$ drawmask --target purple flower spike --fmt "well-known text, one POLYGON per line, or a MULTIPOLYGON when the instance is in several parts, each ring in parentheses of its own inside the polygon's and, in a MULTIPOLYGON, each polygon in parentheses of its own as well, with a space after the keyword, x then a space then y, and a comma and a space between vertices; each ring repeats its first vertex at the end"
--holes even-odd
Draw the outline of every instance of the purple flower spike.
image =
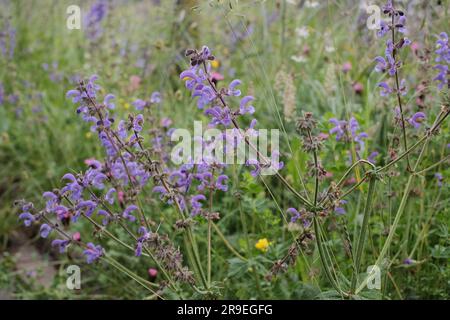
POLYGON ((435 60, 437 62, 445 63, 449 64, 450 62, 450 49, 448 41, 448 36, 445 32, 441 32, 439 36, 439 38, 436 42, 436 46, 437 50, 434 52, 438 55, 435 60))
POLYGON ((439 64, 435 66, 434 65, 434 69, 440 70, 437 76, 433 78, 433 81, 436 81, 441 82, 438 85, 439 90, 441 90, 446 86, 448 85, 448 81, 449 67, 446 65, 439 64))

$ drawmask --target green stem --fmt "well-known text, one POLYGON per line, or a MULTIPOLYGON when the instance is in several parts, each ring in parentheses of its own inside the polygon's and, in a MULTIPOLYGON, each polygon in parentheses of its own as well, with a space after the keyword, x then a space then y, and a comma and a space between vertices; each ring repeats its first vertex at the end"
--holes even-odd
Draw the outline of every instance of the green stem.
POLYGON ((323 245, 321 238, 321 232, 320 234, 317 218, 315 215, 313 218, 314 231, 315 231, 317 245, 319 252, 321 262, 325 272, 325 274, 328 280, 336 291, 342 294, 342 290, 338 287, 336 281, 333 277, 331 273, 328 265, 328 261, 326 258, 323 245))
POLYGON ((237 251, 228 241, 215 223, 212 223, 212 226, 215 230, 221 239, 230 251, 243 261, 249 261, 238 252, 237 251))
POLYGON ((363 221, 358 241, 356 248, 354 272, 351 282, 351 292, 353 293, 356 287, 358 275, 360 271, 362 253, 365 245, 366 233, 368 228, 371 209, 371 205, 373 198, 373 194, 375 186, 376 180, 375 176, 371 176, 369 182, 369 187, 365 204, 363 221))
MULTIPOLYGON (((385 256, 389 248, 403 212, 407 202, 412 183, 414 179, 415 175, 411 174, 408 179, 403 194, 399 207, 395 216, 394 221, 390 229, 390 231, 381 251, 375 263, 375 265, 379 267, 385 256)), ((416 170, 422 158, 427 145, 427 142, 423 146, 413 170, 414 171, 416 170)), ((366 287, 368 280, 367 276, 354 293, 357 294, 366 287)))

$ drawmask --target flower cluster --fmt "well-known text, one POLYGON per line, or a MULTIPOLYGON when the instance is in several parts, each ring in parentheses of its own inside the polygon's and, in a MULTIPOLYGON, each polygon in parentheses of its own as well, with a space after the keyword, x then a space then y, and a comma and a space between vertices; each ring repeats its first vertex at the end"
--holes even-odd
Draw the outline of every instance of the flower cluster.
POLYGON ((435 52, 437 56, 435 61, 439 63, 433 67, 439 71, 437 76, 433 80, 439 82, 438 87, 441 91, 445 87, 449 87, 450 81, 449 83, 450 72, 449 68, 450 64, 450 51, 448 35, 444 32, 441 32, 437 41, 436 42, 436 50, 435 52))
MULTIPOLYGON (((383 37, 391 31, 392 37, 386 41, 386 45, 384 57, 383 56, 379 56, 374 59, 376 63, 375 70, 377 72, 383 73, 387 72, 390 77, 397 77, 397 70, 401 67, 402 63, 398 58, 398 54, 399 50, 411 44, 411 42, 407 37, 402 37, 396 42, 394 34, 398 32, 405 35, 407 31, 405 24, 406 24, 406 17, 403 11, 394 8, 391 0, 388 0, 387 4, 382 7, 383 13, 389 17, 389 21, 381 20, 380 30, 376 33, 379 37, 383 37)), ((397 91, 400 95, 405 95, 407 91, 406 84, 406 80, 402 79, 398 88, 389 84, 387 81, 383 81, 378 84, 381 96, 387 96, 397 91)))
POLYGON ((3 57, 8 58, 6 59, 11 59, 13 58, 16 45, 16 29, 11 25, 9 20, 5 20, 3 27, 3 28, 0 32, 0 51, 3 57))
POLYGON ((102 30, 101 24, 102 20, 107 16, 108 10, 108 2, 104 0, 98 0, 93 3, 86 17, 85 22, 86 37, 92 42, 100 38, 103 33, 103 28, 102 30))
MULTIPOLYGON (((69 234, 60 227, 76 223, 81 219, 87 220, 95 226, 96 234, 110 234, 106 229, 118 224, 130 234, 137 229, 135 255, 140 256, 143 250, 153 250, 161 263, 174 273, 174 277, 183 281, 192 282, 191 272, 182 266, 182 254, 170 244, 169 239, 149 230, 150 224, 139 205, 138 196, 153 178, 155 185, 154 189, 163 189, 165 194, 169 194, 172 202, 183 199, 189 189, 186 183, 177 185, 183 174, 189 172, 189 168, 167 169, 163 173, 157 161, 152 160, 151 156, 167 157, 164 150, 144 149, 142 144, 143 138, 140 134, 144 129, 145 114, 129 114, 127 120, 117 121, 111 111, 115 109, 114 95, 106 94, 98 104, 100 87, 96 82, 99 78, 94 75, 86 81, 81 81, 76 89, 67 91, 67 95, 77 106, 77 112, 91 127, 91 131, 96 134, 105 150, 106 160, 86 159, 87 170, 81 173, 67 173, 61 179, 66 183, 62 188, 44 192, 43 197, 46 202, 45 208, 39 211, 34 209, 32 204, 20 202, 21 212, 19 216, 26 226, 31 226, 35 223, 40 223, 40 236, 47 239, 55 230, 62 238, 52 240, 52 246, 57 247, 59 252, 65 252, 70 245, 74 243, 82 248, 87 263, 92 263, 103 257, 106 253, 102 246, 91 242, 83 243, 79 233, 69 234), (181 194, 178 189, 183 187, 187 189, 181 194)), ((155 91, 149 101, 135 104, 138 111, 148 111, 151 106, 161 102, 161 95, 155 91)), ((221 190, 226 190, 225 179, 219 176, 214 187, 221 190)), ((153 130, 154 140, 163 139, 163 133, 153 130)), ((161 121, 161 130, 166 130, 170 124, 170 120, 161 121)), ((181 206, 182 211, 186 208, 181 206)), ((150 122, 155 120, 150 118, 150 122)))
MULTIPOLYGON (((192 92, 192 97, 197 99, 197 108, 204 110, 204 114, 211 119, 209 126, 212 127, 222 126, 226 128, 232 127, 233 137, 229 139, 224 132, 224 137, 226 141, 245 140, 247 143, 246 137, 258 135, 258 131, 255 129, 256 119, 251 119, 249 128, 244 132, 239 126, 237 122, 237 118, 247 114, 251 115, 256 111, 252 103, 256 99, 249 95, 241 97, 242 93, 238 87, 243 83, 238 79, 233 79, 228 86, 220 88, 217 87, 218 80, 213 78, 210 71, 211 67, 210 62, 215 59, 210 50, 207 46, 203 46, 201 50, 189 49, 186 52, 186 56, 190 57, 190 68, 181 72, 180 77, 185 83, 186 88, 192 92), (228 102, 228 99, 239 98, 238 108, 233 109, 228 102)), ((275 168, 280 169, 283 167, 283 163, 278 160, 279 150, 272 150, 272 155, 270 159, 261 154, 259 159, 248 159, 245 165, 255 167, 250 173, 254 176, 259 175, 263 167, 267 166, 270 162, 275 168)), ((200 190, 204 189, 204 185, 209 185, 209 189, 214 188, 225 191, 216 184, 227 180, 226 175, 219 175, 216 182, 211 180, 213 176, 210 167, 206 164, 198 168, 202 171, 201 175, 196 174, 195 178, 201 180, 200 190)), ((201 202, 204 198, 200 196, 195 198, 191 201, 195 207, 195 212, 198 213, 202 207, 201 202)), ((224 153, 236 147, 237 143, 233 143, 225 146, 224 153)), ((220 170, 226 166, 222 163, 219 163, 212 161, 220 170)), ((209 143, 202 140, 202 143, 207 145, 209 143)), ((219 173, 217 169, 213 172, 219 173)))
POLYGON ((359 151, 363 151, 365 146, 364 139, 368 138, 367 133, 359 131, 360 127, 358 121, 352 116, 349 121, 343 120, 339 120, 335 118, 332 118, 328 121, 335 126, 330 129, 329 133, 336 136, 336 141, 340 141, 349 142, 353 141, 357 143, 359 147, 359 151))

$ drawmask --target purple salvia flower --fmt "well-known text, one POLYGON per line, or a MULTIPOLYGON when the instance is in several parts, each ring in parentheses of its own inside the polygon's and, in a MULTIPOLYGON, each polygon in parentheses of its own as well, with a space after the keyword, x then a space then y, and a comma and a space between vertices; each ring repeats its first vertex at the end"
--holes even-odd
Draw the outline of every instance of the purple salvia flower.
POLYGON ((68 240, 56 239, 52 241, 51 246, 54 247, 58 247, 59 249, 59 253, 63 253, 67 250, 66 249, 70 242, 70 240, 68 240))
POLYGON ((35 220, 34 216, 30 213, 28 212, 24 212, 19 215, 19 219, 24 221, 24 225, 27 227, 31 226, 31 225, 35 220))
POLYGON ((59 220, 62 221, 64 221, 70 218, 70 213, 68 208, 62 205, 59 205, 55 207, 54 212, 59 220))
POLYGON ((378 85, 378 86, 381 90, 380 91, 380 95, 383 96, 387 96, 393 92, 393 89, 385 82, 380 82, 378 85))
POLYGON ((224 175, 220 175, 217 179, 215 186, 216 188, 225 192, 228 190, 228 187, 225 182, 228 180, 228 176, 224 175))
POLYGON ((256 98, 252 97, 254 96, 246 96, 242 98, 240 102, 240 114, 245 115, 243 114, 249 113, 247 114, 252 114, 255 112, 255 108, 251 105, 247 105, 256 98))
POLYGON ((98 209, 97 215, 101 216, 103 217, 102 222, 103 225, 105 226, 109 224, 110 216, 110 215, 107 211, 100 209, 99 211, 98 209))
POLYGON ((102 35, 103 31, 101 25, 101 21, 106 17, 107 13, 107 2, 104 0, 97 0, 91 7, 87 15, 84 20, 85 24, 86 36, 90 41, 94 41, 98 39, 102 35))
POLYGON ((229 85, 227 94, 231 96, 239 96, 241 95, 241 91, 235 88, 242 83, 239 79, 234 79, 229 85))
POLYGON ((90 217, 94 211, 96 209, 97 205, 94 201, 90 200, 84 200, 86 201, 82 201, 77 204, 76 209, 75 215, 72 217, 72 221, 75 222, 76 222, 83 211, 86 216, 90 217))
POLYGON ((61 192, 64 193, 69 192, 70 196, 70 198, 74 201, 76 201, 80 199, 82 194, 83 188, 78 184, 77 180, 73 174, 67 173, 69 174, 65 174, 62 178, 62 180, 70 180, 71 182, 67 184, 66 185, 66 186, 62 188, 61 192))
POLYGON ((202 86, 200 89, 196 89, 193 93, 192 97, 198 97, 197 106, 200 109, 202 109, 216 98, 216 94, 214 90, 209 86, 202 86))
POLYGON ((142 111, 145 107, 147 104, 147 102, 141 99, 136 99, 132 104, 137 110, 142 111))
POLYGON ((150 238, 151 234, 144 226, 141 226, 138 231, 138 232, 141 236, 138 238, 136 247, 135 252, 135 256, 141 256, 142 252, 142 248, 145 241, 146 241, 150 238))
POLYGON ((105 106, 109 109, 111 109, 111 110, 115 108, 115 104, 110 101, 115 99, 115 96, 112 94, 107 94, 104 99, 104 102, 103 102, 105 106))
POLYGON ((103 248, 99 245, 95 245, 92 243, 87 243, 87 249, 83 251, 83 253, 86 257, 86 260, 88 264, 90 264, 94 262, 100 258, 103 254, 103 248))
POLYGON ((104 174, 99 172, 95 172, 95 174, 91 182, 93 187, 97 188, 98 189, 103 189, 104 187, 103 181, 107 179, 107 176, 104 174))
POLYGON ((386 14, 390 14, 388 15, 394 14, 394 8, 392 2, 392 0, 387 0, 386 4, 381 7, 383 13, 386 14))
POLYGON ((383 37, 390 31, 390 27, 388 23, 385 21, 381 19, 380 22, 380 28, 377 32, 377 36, 381 38, 382 37, 383 37))
POLYGON ((440 62, 450 64, 450 49, 448 41, 448 36, 445 32, 441 32, 439 36, 439 38, 436 42, 436 46, 437 50, 434 52, 438 55, 435 60, 436 62, 440 62))
POLYGON ((230 126, 232 121, 231 110, 227 107, 214 106, 214 107, 205 110, 205 115, 211 116, 212 120, 210 124, 214 126, 220 124, 224 125, 225 126, 230 126))
POLYGON ((122 215, 123 217, 124 218, 130 221, 131 222, 133 222, 137 219, 132 215, 130 213, 139 209, 138 208, 136 205, 129 205, 124 211, 122 215))
POLYGON ((143 131, 142 130, 142 126, 144 122, 144 118, 142 114, 139 114, 134 118, 133 123, 133 130, 137 132, 143 131))
POLYGON ((440 82, 438 85, 439 90, 441 90, 445 87, 443 86, 447 86, 449 82, 448 78, 449 72, 449 68, 447 65, 439 64, 435 66, 434 65, 434 69, 440 70, 437 76, 433 78, 433 81, 438 81, 440 82))
POLYGON ((386 71, 388 67, 388 63, 386 61, 384 57, 379 56, 374 59, 375 62, 376 60, 377 64, 375 67, 375 71, 378 72, 382 73, 386 71))
POLYGON ((188 69, 190 70, 183 71, 180 75, 180 79, 181 79, 185 80, 185 84, 186 88, 192 91, 196 85, 201 83, 202 81, 196 74, 192 69, 188 69))
POLYGON ((254 168, 250 173, 253 177, 257 177, 260 174, 261 170, 261 166, 257 159, 248 159, 245 164, 247 166, 253 166, 254 168))
POLYGON ((74 90, 70 90, 66 93, 66 97, 68 98, 72 98, 72 102, 75 103, 80 103, 78 102, 82 101, 82 97, 80 91, 73 89, 74 90))
MULTIPOLYGON (((339 206, 334 208, 334 212, 338 215, 342 215, 346 214, 346 210, 342 207, 344 206, 339 206)), ((340 200, 340 205, 344 205, 348 202, 345 200, 340 200)))
POLYGON ((354 141, 360 144, 360 150, 363 151, 364 149, 364 144, 365 146, 363 139, 368 138, 368 134, 364 132, 361 132, 354 137, 354 141))
POLYGON ((206 197, 204 195, 200 194, 192 197, 191 200, 192 211, 191 215, 194 216, 198 215, 201 211, 202 209, 202 205, 200 201, 205 201, 206 199, 206 197))
POLYGON ((161 96, 160 92, 154 91, 156 92, 153 92, 150 98, 150 103, 155 104, 161 103, 161 96))
POLYGON ((256 119, 252 119, 250 123, 249 127, 246 131, 246 136, 250 137, 254 137, 259 136, 259 134, 258 130, 254 129, 257 123, 257 121, 256 119))
POLYGON ((396 25, 397 31, 404 34, 407 33, 407 30, 405 26, 406 22, 406 16, 404 15, 398 18, 396 25))
POLYGON ((40 228, 40 236, 43 238, 47 238, 51 231, 52 231, 52 227, 51 227, 47 224, 42 224, 40 228))
POLYGON ((417 129, 420 128, 422 122, 426 119, 426 115, 422 112, 418 112, 414 114, 408 121, 413 127, 417 129))
POLYGON ((377 163, 376 162, 375 158, 379 155, 379 152, 375 151, 374 151, 368 156, 367 160, 373 164, 377 163))
POLYGON ((287 213, 291 214, 292 216, 290 221, 293 223, 294 223, 299 219, 300 219, 301 216, 299 212, 294 208, 288 208, 287 211, 287 213))
POLYGON ((354 137, 357 135, 357 131, 359 130, 359 124, 357 120, 353 117, 351 117, 349 121, 349 127, 351 135, 354 137))
POLYGON ((46 199, 47 199, 46 205, 46 209, 47 211, 51 211, 58 203, 58 197, 52 192, 51 192, 48 191, 43 193, 43 197, 46 199))
POLYGON ((441 188, 443 185, 443 175, 440 173, 435 173, 435 179, 436 177, 438 187, 441 188))
POLYGON ((405 260, 404 258, 403 264, 408 265, 414 264, 413 263, 414 261, 410 258, 406 258, 405 260))
POLYGON ((113 194, 116 193, 116 189, 114 188, 110 188, 106 194, 105 196, 105 200, 110 204, 112 205, 114 202, 114 198, 113 194))
POLYGON ((336 119, 336 118, 332 118, 328 121, 336 126, 329 130, 330 135, 331 134, 336 134, 336 141, 338 141, 345 135, 345 131, 344 129, 346 125, 346 121, 341 121, 336 119))

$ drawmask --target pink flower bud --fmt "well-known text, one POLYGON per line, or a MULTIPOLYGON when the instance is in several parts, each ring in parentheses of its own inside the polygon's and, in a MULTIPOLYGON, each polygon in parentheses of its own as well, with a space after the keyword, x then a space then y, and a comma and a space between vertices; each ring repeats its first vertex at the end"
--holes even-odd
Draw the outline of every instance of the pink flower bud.
POLYGON ((72 239, 75 241, 80 241, 81 239, 81 237, 80 232, 76 232, 72 235, 72 239))
POLYGON ((349 62, 345 62, 342 66, 342 71, 345 73, 349 72, 352 68, 352 64, 349 62))
POLYGON ((153 268, 149 268, 148 271, 148 273, 150 277, 151 278, 153 279, 157 277, 158 272, 157 270, 153 268))

